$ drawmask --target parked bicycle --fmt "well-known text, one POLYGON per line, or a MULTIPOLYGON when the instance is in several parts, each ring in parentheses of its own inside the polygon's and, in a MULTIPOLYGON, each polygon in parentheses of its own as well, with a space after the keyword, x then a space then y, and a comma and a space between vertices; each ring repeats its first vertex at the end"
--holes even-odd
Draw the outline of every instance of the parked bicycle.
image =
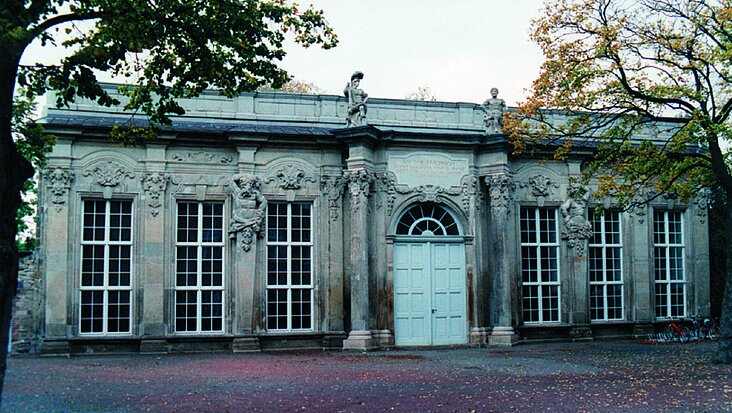
POLYGON ((679 341, 685 343, 689 341, 692 335, 691 330, 687 327, 683 325, 683 319, 679 318, 680 319, 671 319, 670 324, 666 328, 664 332, 664 341, 679 341))
POLYGON ((693 315, 689 317, 691 324, 690 332, 691 338, 698 339, 708 339, 714 341, 718 340, 720 336, 720 331, 716 319, 706 318, 702 321, 700 315, 693 315))

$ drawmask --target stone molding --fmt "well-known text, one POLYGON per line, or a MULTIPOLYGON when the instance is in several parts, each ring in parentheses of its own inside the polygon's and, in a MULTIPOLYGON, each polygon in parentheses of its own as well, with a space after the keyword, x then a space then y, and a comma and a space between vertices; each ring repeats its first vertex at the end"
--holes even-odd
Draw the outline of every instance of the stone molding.
POLYGON ((202 151, 190 152, 184 152, 182 151, 174 153, 171 157, 172 160, 178 162, 203 163, 227 164, 231 164, 234 158, 230 155, 202 151))
MULTIPOLYGON (((428 202, 443 203, 439 196, 452 197, 461 196, 460 203, 462 210, 466 215, 470 215, 470 207, 471 197, 479 194, 478 187, 479 179, 472 175, 466 175, 462 177, 460 186, 446 187, 428 184, 411 187, 404 185, 397 184, 397 177, 393 172, 388 171, 376 174, 377 190, 383 193, 386 199, 386 212, 389 217, 393 214, 397 194, 402 195, 417 195, 417 202, 428 202)), ((476 202, 476 209, 480 210, 479 202, 476 202)))
POLYGON ((537 199, 537 203, 539 207, 543 207, 545 198, 549 196, 552 188, 559 188, 558 184, 550 178, 541 174, 537 174, 528 178, 527 181, 519 183, 521 188, 529 188, 532 195, 537 199))
POLYGON ((292 163, 288 163, 276 171, 275 175, 267 178, 263 183, 277 182, 277 187, 278 187, 284 190, 301 190, 305 182, 317 183, 316 179, 311 175, 313 174, 306 173, 304 169, 298 167, 292 163))
POLYGON ((262 181, 260 177, 246 174, 237 174, 232 176, 229 182, 229 189, 233 199, 232 214, 228 231, 231 239, 235 239, 239 233, 240 246, 243 251, 250 251, 254 240, 255 236, 260 238, 264 235, 267 201, 261 191, 262 181))
POLYGON ((56 167, 45 170, 42 174, 52 195, 51 202, 57 212, 61 211, 66 201, 68 192, 75 175, 74 171, 65 168, 57 167, 56 167))
POLYGON ((93 183, 100 186, 109 187, 117 187, 125 177, 132 179, 136 176, 123 165, 117 162, 109 160, 109 161, 98 163, 86 169, 83 173, 84 176, 93 176, 93 183))
POLYGON ((592 226, 586 216, 590 193, 589 189, 585 186, 574 184, 570 184, 568 191, 568 197, 560 208, 563 218, 562 239, 568 240, 568 245, 572 248, 576 256, 583 256, 585 252, 587 240, 593 236, 592 226))
POLYGON ((338 212, 340 208, 340 200, 346 184, 346 180, 341 176, 324 176, 321 180, 321 188, 325 197, 328 201, 330 221, 336 221, 338 218, 338 212))
POLYGON ((153 217, 157 216, 159 212, 159 208, 163 205, 161 199, 165 192, 168 182, 170 178, 167 174, 158 172, 151 172, 141 176, 141 179, 143 190, 147 198, 147 203, 150 208, 150 212, 153 217))
POLYGON ((489 190, 490 206, 494 214, 504 215, 510 213, 516 187, 514 180, 508 175, 508 174, 503 173, 484 177, 489 190))
POLYGON ((697 193, 697 195, 693 198, 693 202, 696 208, 696 214, 698 219, 701 224, 705 223, 707 218, 708 213, 708 209, 712 201, 713 197, 712 191, 708 188, 701 188, 697 193))

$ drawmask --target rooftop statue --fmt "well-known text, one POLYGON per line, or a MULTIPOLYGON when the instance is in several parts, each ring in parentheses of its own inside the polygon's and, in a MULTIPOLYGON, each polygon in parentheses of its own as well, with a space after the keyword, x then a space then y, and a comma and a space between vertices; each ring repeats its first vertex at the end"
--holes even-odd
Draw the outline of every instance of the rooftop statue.
POLYGON ((506 110, 506 105, 504 100, 497 97, 499 92, 495 87, 490 90, 492 98, 485 100, 482 105, 482 108, 485 113, 483 118, 486 129, 486 133, 491 134, 502 133, 503 121, 503 115, 506 110))
POLYGON ((368 99, 368 95, 361 89, 359 87, 360 82, 364 75, 361 71, 357 71, 352 74, 350 82, 346 86, 344 90, 344 94, 348 101, 347 127, 363 126, 366 125, 366 116, 367 110, 366 103, 368 99))

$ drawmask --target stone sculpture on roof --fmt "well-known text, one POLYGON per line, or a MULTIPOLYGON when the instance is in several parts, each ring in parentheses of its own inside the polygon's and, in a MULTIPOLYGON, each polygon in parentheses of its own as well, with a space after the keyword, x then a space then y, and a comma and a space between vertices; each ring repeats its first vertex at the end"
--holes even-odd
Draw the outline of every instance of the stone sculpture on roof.
POLYGON ((344 94, 348 101, 347 127, 363 126, 366 125, 366 116, 367 110, 366 103, 368 99, 368 95, 363 90, 359 88, 360 82, 363 78, 363 72, 357 71, 352 74, 350 82, 346 86, 344 90, 344 94))
POLYGON ((491 134, 501 133, 503 125, 503 115, 506 110, 506 104, 504 100, 497 97, 499 92, 495 87, 490 90, 492 98, 485 100, 481 106, 485 113, 483 117, 486 130, 486 133, 491 134))

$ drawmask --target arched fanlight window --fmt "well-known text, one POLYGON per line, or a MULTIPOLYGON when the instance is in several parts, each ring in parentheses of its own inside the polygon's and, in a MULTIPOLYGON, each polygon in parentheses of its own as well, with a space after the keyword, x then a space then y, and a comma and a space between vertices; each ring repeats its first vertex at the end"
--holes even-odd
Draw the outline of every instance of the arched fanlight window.
POLYGON ((444 208, 435 204, 418 204, 411 207, 403 213, 397 224, 396 235, 429 236, 455 236, 460 235, 458 226, 453 216, 444 208))

